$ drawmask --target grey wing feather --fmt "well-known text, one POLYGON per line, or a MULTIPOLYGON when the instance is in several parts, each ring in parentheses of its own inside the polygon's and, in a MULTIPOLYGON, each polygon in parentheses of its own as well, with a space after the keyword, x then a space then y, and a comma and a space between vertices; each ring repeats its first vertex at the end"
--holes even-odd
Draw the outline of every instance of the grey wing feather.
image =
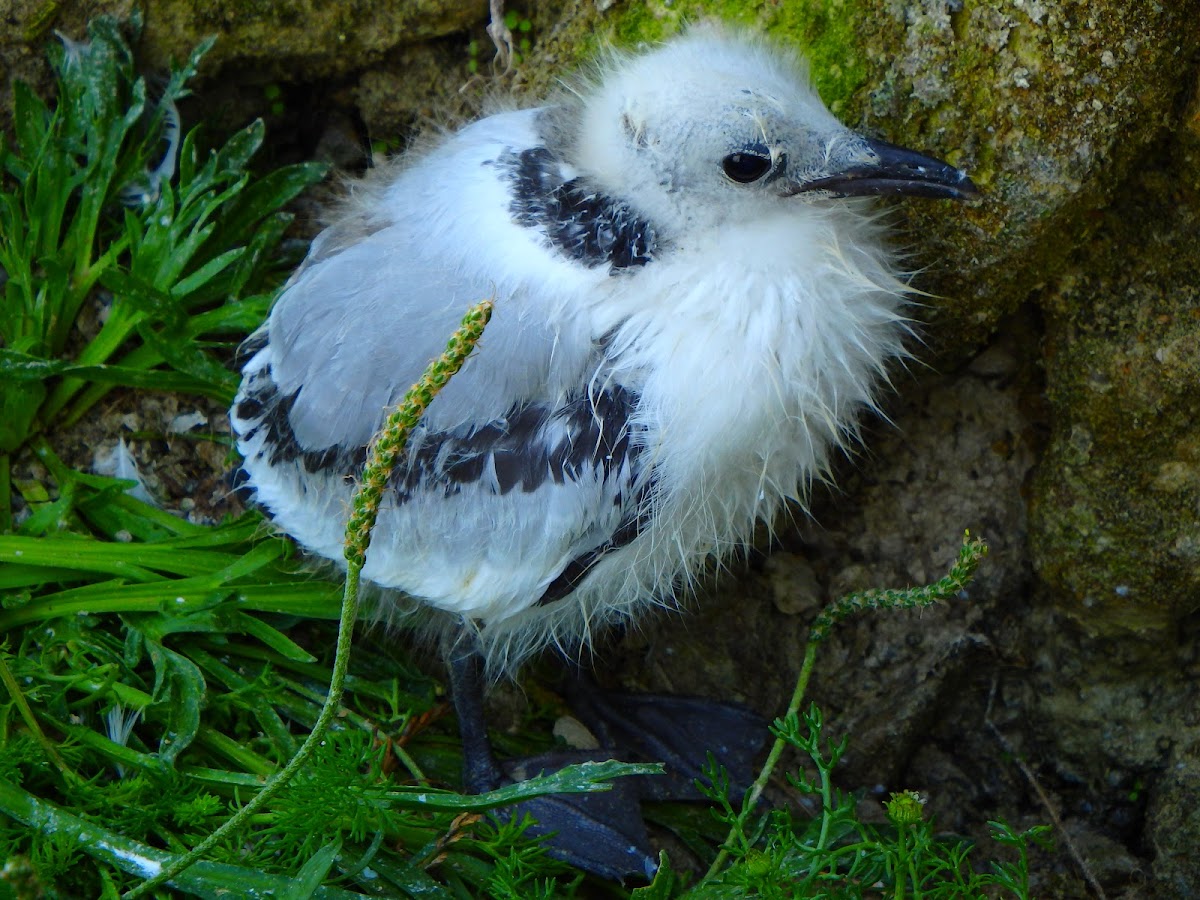
MULTIPOLYGON (((462 370, 436 397, 410 440, 404 463, 393 476, 363 577, 453 613, 488 623, 517 622, 533 603, 566 595, 609 550, 633 540, 648 484, 636 416, 638 387, 617 378, 581 297, 608 281, 607 271, 579 264, 548 246, 544 232, 513 221, 509 178, 496 161, 512 151, 514 134, 532 143, 534 111, 482 119, 372 197, 372 220, 344 219, 320 237, 247 350, 253 350, 231 418, 256 496, 277 523, 313 552, 338 560, 352 477, 384 416, 441 351, 469 305, 491 298, 496 310, 482 340, 462 370)), ((542 640, 566 627, 561 603, 556 614, 533 617, 542 640)), ((575 610, 568 630, 585 630, 598 609, 592 603, 575 610)), ((522 643, 517 625, 498 644, 522 643)))
POLYGON ((437 398, 424 423, 432 430, 447 431, 493 420, 516 405, 557 390, 550 381, 586 383, 588 364, 595 365, 594 350, 582 346, 573 354, 561 353, 563 336, 521 309, 520 298, 496 297, 494 287, 431 264, 408 252, 398 229, 386 228, 305 268, 283 294, 268 324, 273 361, 273 378, 282 397, 293 397, 288 418, 296 438, 305 451, 365 446, 381 424, 385 409, 396 403, 442 350, 468 308, 486 297, 496 300, 496 310, 475 357, 437 398), (575 358, 575 372, 562 372, 561 361, 575 358))

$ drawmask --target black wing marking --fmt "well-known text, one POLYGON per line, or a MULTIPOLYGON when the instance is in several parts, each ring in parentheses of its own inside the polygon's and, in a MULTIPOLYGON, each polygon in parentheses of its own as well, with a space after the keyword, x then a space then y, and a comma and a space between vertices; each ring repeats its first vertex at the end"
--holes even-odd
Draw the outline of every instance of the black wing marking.
MULTIPOLYGON (((530 402, 512 410, 506 415, 465 433, 415 431, 408 452, 389 481, 395 503, 404 503, 420 492, 438 492, 449 498, 469 487, 502 494, 517 490, 530 494, 549 482, 559 484, 591 477, 611 487, 611 504, 626 511, 617 528, 603 544, 583 553, 570 562, 536 602, 541 606, 568 597, 598 559, 634 540, 646 525, 648 499, 653 491, 653 477, 641 477, 639 462, 641 448, 630 423, 638 398, 636 393, 619 385, 571 398, 554 408, 530 402)), ((246 441, 265 428, 264 451, 271 466, 294 463, 310 473, 330 473, 350 479, 358 475, 365 461, 366 447, 333 446, 316 452, 303 449, 292 430, 288 415, 296 395, 280 395, 267 366, 256 373, 236 407, 237 418, 255 423, 242 436, 246 441)))
POLYGON ((635 393, 618 385, 597 392, 571 397, 556 407, 533 403, 517 406, 504 416, 466 434, 438 432, 416 434, 405 464, 393 474, 392 482, 402 500, 420 490, 440 489, 449 496, 468 484, 488 483, 501 495, 516 489, 529 493, 549 482, 558 484, 590 477, 608 481, 634 462, 638 449, 631 437, 629 420, 638 400, 635 393))
MULTIPOLYGON (((632 473, 638 448, 632 437, 629 421, 637 402, 637 393, 617 385, 593 392, 582 392, 553 407, 536 403, 520 404, 495 420, 469 430, 428 431, 419 426, 410 439, 409 450, 391 477, 396 500, 402 503, 419 491, 440 491, 447 497, 470 485, 489 485, 495 493, 505 494, 516 489, 529 494, 548 482, 560 484, 588 477, 607 481, 627 467, 632 473)), ((241 437, 247 441, 263 428, 268 463, 273 466, 297 462, 308 473, 328 473, 354 478, 365 463, 366 447, 337 445, 319 450, 304 450, 292 429, 288 415, 298 394, 282 395, 266 367, 255 374, 235 408, 237 418, 255 423, 241 437)))
MULTIPOLYGON (((654 491, 654 480, 652 475, 637 488, 634 502, 629 505, 620 525, 609 540, 602 545, 571 560, 556 579, 550 583, 541 597, 536 601, 535 606, 547 605, 562 599, 571 594, 596 563, 607 554, 631 543, 642 531, 648 523, 649 513, 646 506, 654 491)), ((624 496, 618 496, 615 501, 617 505, 624 505, 624 496)))
POLYGON ((264 430, 264 443, 267 462, 274 467, 296 462, 308 473, 332 472, 351 478, 361 472, 366 459, 366 446, 346 447, 337 445, 321 450, 305 450, 295 436, 289 417, 299 391, 283 396, 271 376, 271 366, 267 366, 252 375, 243 385, 243 394, 233 409, 237 419, 255 423, 239 436, 247 442, 264 430))

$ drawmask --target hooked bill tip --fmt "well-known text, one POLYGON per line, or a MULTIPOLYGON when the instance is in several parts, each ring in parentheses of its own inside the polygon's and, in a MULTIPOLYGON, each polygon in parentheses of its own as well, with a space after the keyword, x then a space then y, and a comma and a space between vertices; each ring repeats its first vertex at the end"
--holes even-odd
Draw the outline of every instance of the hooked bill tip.
POLYGON ((937 199, 972 200, 981 196, 980 190, 965 172, 939 159, 882 141, 864 139, 869 151, 867 160, 860 156, 841 169, 797 185, 792 193, 819 191, 842 196, 874 196, 901 195, 937 199))

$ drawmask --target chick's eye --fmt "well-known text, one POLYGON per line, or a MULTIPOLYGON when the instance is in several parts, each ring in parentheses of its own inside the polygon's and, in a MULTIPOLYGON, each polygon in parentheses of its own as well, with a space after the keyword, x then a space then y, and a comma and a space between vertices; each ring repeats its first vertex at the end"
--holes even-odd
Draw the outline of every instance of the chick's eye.
POLYGON ((722 161, 722 168, 725 174, 732 180, 740 184, 748 184, 759 179, 769 172, 772 166, 770 157, 747 152, 738 152, 726 156, 722 161))

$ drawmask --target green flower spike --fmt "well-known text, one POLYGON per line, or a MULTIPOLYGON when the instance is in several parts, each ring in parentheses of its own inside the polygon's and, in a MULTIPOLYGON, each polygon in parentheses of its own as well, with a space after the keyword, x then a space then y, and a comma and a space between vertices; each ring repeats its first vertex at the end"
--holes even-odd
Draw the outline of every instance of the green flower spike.
POLYGON ((491 300, 484 300, 469 310, 460 327, 450 339, 443 355, 433 362, 388 418, 371 447, 360 485, 353 502, 353 512, 347 525, 345 557, 352 566, 362 567, 385 488, 410 433, 436 395, 460 369, 480 338, 492 314, 493 304, 491 300))

